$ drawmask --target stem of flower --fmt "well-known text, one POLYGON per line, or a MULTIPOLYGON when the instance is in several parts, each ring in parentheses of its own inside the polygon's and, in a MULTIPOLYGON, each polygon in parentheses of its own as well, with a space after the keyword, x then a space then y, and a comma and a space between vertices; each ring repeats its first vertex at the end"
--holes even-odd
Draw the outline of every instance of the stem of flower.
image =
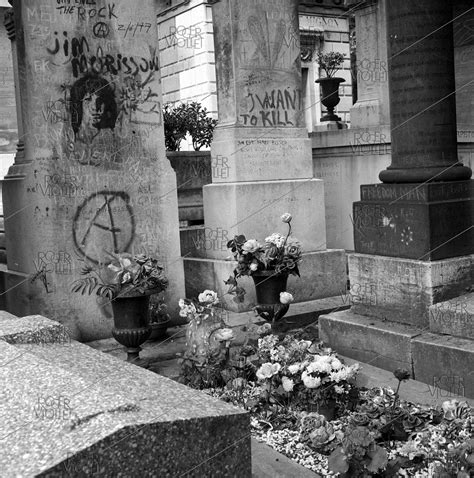
POLYGON ((283 250, 286 245, 287 241, 287 240, 291 233, 291 221, 289 222, 288 223, 289 230, 282 247, 283 250))

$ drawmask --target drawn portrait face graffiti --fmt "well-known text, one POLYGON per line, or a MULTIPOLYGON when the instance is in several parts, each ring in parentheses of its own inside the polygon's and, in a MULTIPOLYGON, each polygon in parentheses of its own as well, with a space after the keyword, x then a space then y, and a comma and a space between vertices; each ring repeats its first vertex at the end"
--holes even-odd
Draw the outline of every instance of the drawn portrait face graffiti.
POLYGON ((114 129, 118 114, 114 91, 110 84, 103 78, 94 75, 88 74, 75 82, 71 88, 70 94, 71 124, 76 137, 81 136, 89 137, 97 133, 103 129, 114 129))

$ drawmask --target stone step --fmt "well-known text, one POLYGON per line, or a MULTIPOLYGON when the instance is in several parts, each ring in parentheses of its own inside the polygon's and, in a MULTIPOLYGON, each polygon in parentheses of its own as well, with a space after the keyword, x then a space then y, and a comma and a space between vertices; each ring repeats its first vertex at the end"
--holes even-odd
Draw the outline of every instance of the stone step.
MULTIPOLYGON (((457 394, 452 390, 447 390, 435 385, 431 386, 417 380, 411 378, 401 385, 399 392, 401 398, 410 402, 435 407, 440 407, 445 400, 451 400, 466 401, 471 407, 474 406, 474 399, 470 399, 457 394)), ((388 371, 369 364, 363 363, 348 357, 340 356, 348 366, 358 362, 361 368, 356 377, 356 384, 361 387, 371 388, 378 387, 389 387, 396 391, 398 381, 392 371, 388 371)))
MULTIPOLYGON (((350 308, 347 298, 342 294, 337 296, 291 304, 287 313, 279 324, 279 330, 284 331, 290 330, 307 326, 307 325, 316 323, 321 315, 342 310, 346 310, 350 308)), ((244 326, 249 323, 260 324, 266 323, 264 319, 254 313, 254 311, 238 312, 228 311, 226 321, 230 327, 235 327, 244 326)))
POLYGON ((447 334, 464 338, 474 339, 474 292, 472 292, 453 299, 438 303, 429 307, 429 312, 430 330, 436 333, 447 334))
POLYGON ((319 332, 321 340, 341 354, 354 359, 392 372, 397 368, 407 368, 415 379, 433 387, 442 388, 458 395, 474 398, 474 376, 473 372, 474 356, 474 340, 431 333, 427 328, 420 328, 356 314, 349 310, 319 316, 319 332))
POLYGON ((3 399, 0 404, 2 418, 2 436, 8 436, 9 446, 0 450, 0 467, 7 476, 66 475, 76 476, 79 472, 104 476, 180 476, 192 471, 193 476, 251 476, 249 421, 247 412, 168 379, 68 339, 67 334, 60 324, 40 316, 19 318, 0 311, 0 381, 8 386, 2 388, 3 399))

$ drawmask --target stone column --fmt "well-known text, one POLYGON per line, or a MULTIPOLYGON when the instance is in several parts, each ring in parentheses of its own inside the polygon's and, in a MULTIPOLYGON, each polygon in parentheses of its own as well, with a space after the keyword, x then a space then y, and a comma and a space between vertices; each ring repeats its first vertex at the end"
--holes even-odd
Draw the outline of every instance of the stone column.
POLYGON ((390 102, 392 138, 392 165, 380 174, 381 184, 361 186, 361 201, 354 203, 354 233, 356 253, 348 255, 351 310, 319 317, 320 338, 345 355, 391 370, 401 366, 410 370, 413 378, 437 387, 441 377, 456 377, 464 384, 466 396, 474 397, 474 379, 471 365, 474 359, 474 343, 469 314, 457 313, 472 306, 473 294, 465 294, 471 288, 474 257, 474 181, 468 180, 472 172, 457 161, 452 28, 452 2, 443 0, 422 0, 417 2, 388 0, 389 68, 390 102))
POLYGON ((388 88, 388 68, 386 38, 386 27, 385 16, 386 0, 369 0, 361 2, 357 0, 346 0, 346 5, 350 6, 355 16, 356 39, 357 77, 357 101, 350 110, 351 128, 363 128, 376 127, 389 124, 390 120, 389 113, 388 88))
POLYGON ((179 297, 184 297, 184 279, 179 243, 176 179, 165 153, 161 106, 161 91, 154 0, 140 1, 140 8, 126 0, 69 3, 52 0, 14 0, 15 23, 20 79, 19 86, 23 116, 24 162, 14 165, 15 179, 7 177, 3 186, 8 268, 7 274, 7 301, 10 311, 18 315, 38 313, 65 323, 74 337, 84 341, 109 336, 112 324, 110 305, 94 296, 86 297, 70 293, 71 284, 79 277, 84 266, 105 264, 111 252, 145 253, 157 257, 163 262, 170 281, 169 292, 166 297, 171 310, 176 309, 179 297))
MULTIPOLYGON (((17 151, 15 157, 15 164, 25 163, 23 121, 22 104, 20 94, 21 89, 20 84, 24 82, 24 76, 20 72, 24 72, 23 59, 23 52, 18 53, 16 34, 14 10, 11 8, 6 11, 4 19, 4 23, 7 35, 11 42, 13 66, 13 71, 15 87, 16 111, 17 115, 18 135, 17 151)), ((15 174, 14 170, 18 168, 12 167, 9 176, 11 177, 15 174)))
POLYGON ((474 252, 473 205, 473 182, 468 180, 472 171, 457 161, 453 38, 452 40, 452 7, 450 2, 424 0, 414 4, 406 2, 388 2, 389 70, 392 152, 392 164, 379 175, 384 184, 361 186, 361 202, 354 203, 354 226, 355 248, 357 252, 429 261, 465 255, 474 252))
POLYGON ((408 183, 430 181, 438 181, 465 180, 471 178, 471 170, 458 162, 457 151, 455 87, 452 17, 452 2, 443 0, 423 0, 415 2, 387 2, 388 59, 391 129, 392 164, 379 175, 381 181, 387 183, 408 183))
MULTIPOLYGON (((206 231, 214 231, 224 245, 234 235, 243 234, 248 238, 257 238, 262 241, 273 232, 285 233, 285 228, 280 219, 281 213, 290 212, 294 218, 292 225, 295 237, 299 239, 308 254, 301 269, 310 275, 311 269, 320 274, 322 269, 314 264, 316 251, 326 251, 326 242, 323 181, 313 178, 311 146, 304 120, 297 0, 222 0, 213 5, 214 41, 215 45, 219 122, 212 142, 211 158, 214 184, 204 186, 204 212, 206 231)), ((187 259, 189 276, 206 277, 206 273, 197 272, 199 267, 207 267, 209 282, 215 281, 220 290, 231 269, 232 263, 218 263, 229 256, 229 250, 220 247, 207 250, 207 257, 214 261, 212 266, 187 259)), ((299 294, 299 300, 318 297, 318 288, 307 280, 302 286, 307 291, 299 294)), ((329 286, 329 294, 336 295, 343 279, 343 273, 340 278, 335 278, 329 286)), ((337 274, 343 269, 343 252, 339 250, 335 256, 337 274)), ((187 290, 195 292, 196 288, 187 284, 187 290)), ((328 276, 318 283, 327 282, 328 276)))

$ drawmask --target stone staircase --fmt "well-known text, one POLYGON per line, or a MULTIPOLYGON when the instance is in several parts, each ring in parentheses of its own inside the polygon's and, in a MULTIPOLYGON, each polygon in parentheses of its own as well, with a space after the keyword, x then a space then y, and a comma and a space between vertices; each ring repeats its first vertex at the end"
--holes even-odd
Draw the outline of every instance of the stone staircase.
POLYGON ((454 394, 474 398, 474 293, 470 292, 455 298, 431 305, 429 309, 429 326, 423 327, 402 324, 387 320, 358 314, 351 309, 319 317, 319 328, 320 338, 341 354, 356 360, 390 371, 400 367, 408 369, 415 380, 425 383, 429 387, 446 390, 454 394))

